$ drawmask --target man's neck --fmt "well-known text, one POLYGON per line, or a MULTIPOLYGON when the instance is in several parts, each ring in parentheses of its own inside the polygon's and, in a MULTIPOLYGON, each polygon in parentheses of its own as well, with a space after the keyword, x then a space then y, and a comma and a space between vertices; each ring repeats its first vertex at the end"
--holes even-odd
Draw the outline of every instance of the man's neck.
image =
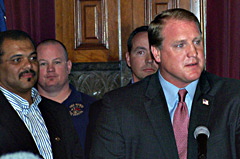
POLYGON ((59 90, 57 90, 47 91, 43 89, 39 86, 38 85, 38 90, 41 96, 43 96, 54 101, 59 102, 57 103, 62 103, 68 98, 71 93, 71 90, 68 83, 67 85, 66 85, 59 90))
POLYGON ((30 89, 26 91, 21 91, 9 89, 3 86, 0 87, 4 88, 7 92, 8 91, 15 94, 28 101, 29 105, 29 106, 33 103, 32 96, 32 89, 30 89))

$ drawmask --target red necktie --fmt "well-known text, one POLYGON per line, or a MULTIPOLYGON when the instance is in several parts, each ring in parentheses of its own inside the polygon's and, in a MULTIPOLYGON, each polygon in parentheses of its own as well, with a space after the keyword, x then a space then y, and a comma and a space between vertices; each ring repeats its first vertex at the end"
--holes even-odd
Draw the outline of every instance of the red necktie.
POLYGON ((174 114, 173 121, 173 126, 176 142, 178 150, 179 158, 182 159, 187 159, 187 145, 188 131, 189 119, 188 110, 187 106, 185 102, 185 97, 187 93, 186 89, 182 89, 178 91, 179 98, 179 102, 174 114))

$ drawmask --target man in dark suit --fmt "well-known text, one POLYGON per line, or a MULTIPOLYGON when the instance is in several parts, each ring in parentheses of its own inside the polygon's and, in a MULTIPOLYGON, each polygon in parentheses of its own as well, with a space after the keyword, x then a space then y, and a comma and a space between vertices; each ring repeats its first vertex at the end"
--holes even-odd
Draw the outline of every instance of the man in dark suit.
MULTIPOLYGON (((128 39, 127 44, 128 50, 125 55, 126 57, 126 61, 128 66, 131 70, 132 78, 129 82, 128 85, 130 85, 143 79, 147 76, 153 74, 154 72, 155 74, 158 69, 158 65, 151 54, 148 39, 148 26, 141 26, 133 30, 128 39)), ((102 99, 100 99, 92 104, 89 113, 89 123, 87 131, 86 154, 87 158, 89 156, 90 148, 91 148, 92 136, 93 131, 95 128, 95 124, 99 115, 100 110, 101 112, 102 99)))
POLYGON ((148 26, 143 26, 136 28, 130 35, 127 42, 128 50, 125 55, 126 57, 126 61, 128 66, 131 70, 132 74, 132 79, 130 83, 130 84, 133 83, 137 82, 141 80, 147 76, 152 74, 156 72, 158 68, 158 65, 151 54, 148 39, 148 34, 147 29, 148 31, 148 26))
POLYGON ((198 126, 206 126, 211 134, 207 141, 207 159, 236 159, 240 158, 240 81, 232 79, 222 78, 212 74, 204 70, 205 59, 200 25, 197 18, 191 12, 181 9, 172 9, 164 12, 157 16, 151 23, 149 27, 149 41, 152 53, 155 59, 159 64, 159 71, 135 84, 112 91, 104 96, 102 110, 96 125, 96 129, 93 139, 93 144, 90 155, 92 159, 104 158, 133 159, 187 159, 195 159, 198 155, 198 144, 193 134, 195 130, 198 126), (180 92, 185 92, 185 97, 182 97, 180 92), (183 135, 179 139, 178 135, 183 135))
POLYGON ((46 159, 64 159, 83 158, 83 152, 76 132, 70 117, 64 106, 40 96, 37 90, 33 87, 37 81, 38 73, 38 69, 37 54, 35 50, 34 44, 30 36, 26 32, 15 30, 9 30, 0 33, 0 101, 1 99, 0 108, 1 108, 0 115, 0 155, 13 152, 24 151, 31 152, 40 156, 46 159))

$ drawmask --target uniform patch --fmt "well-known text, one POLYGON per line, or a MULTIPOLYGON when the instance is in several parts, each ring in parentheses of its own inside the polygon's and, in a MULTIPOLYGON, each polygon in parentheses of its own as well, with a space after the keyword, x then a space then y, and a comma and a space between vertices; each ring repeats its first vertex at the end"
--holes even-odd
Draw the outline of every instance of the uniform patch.
POLYGON ((75 116, 79 115, 83 113, 83 110, 81 110, 85 107, 81 104, 79 103, 75 103, 69 106, 70 110, 71 111, 69 111, 71 116, 75 116))

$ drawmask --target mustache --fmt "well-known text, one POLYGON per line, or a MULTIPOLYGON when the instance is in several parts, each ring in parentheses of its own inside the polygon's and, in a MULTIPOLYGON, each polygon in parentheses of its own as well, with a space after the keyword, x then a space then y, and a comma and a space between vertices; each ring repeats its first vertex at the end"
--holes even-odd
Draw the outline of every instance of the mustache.
POLYGON ((28 73, 32 73, 33 77, 34 75, 35 77, 36 73, 34 70, 30 69, 31 70, 26 70, 20 73, 19 75, 19 79, 24 75, 22 74, 28 73))

